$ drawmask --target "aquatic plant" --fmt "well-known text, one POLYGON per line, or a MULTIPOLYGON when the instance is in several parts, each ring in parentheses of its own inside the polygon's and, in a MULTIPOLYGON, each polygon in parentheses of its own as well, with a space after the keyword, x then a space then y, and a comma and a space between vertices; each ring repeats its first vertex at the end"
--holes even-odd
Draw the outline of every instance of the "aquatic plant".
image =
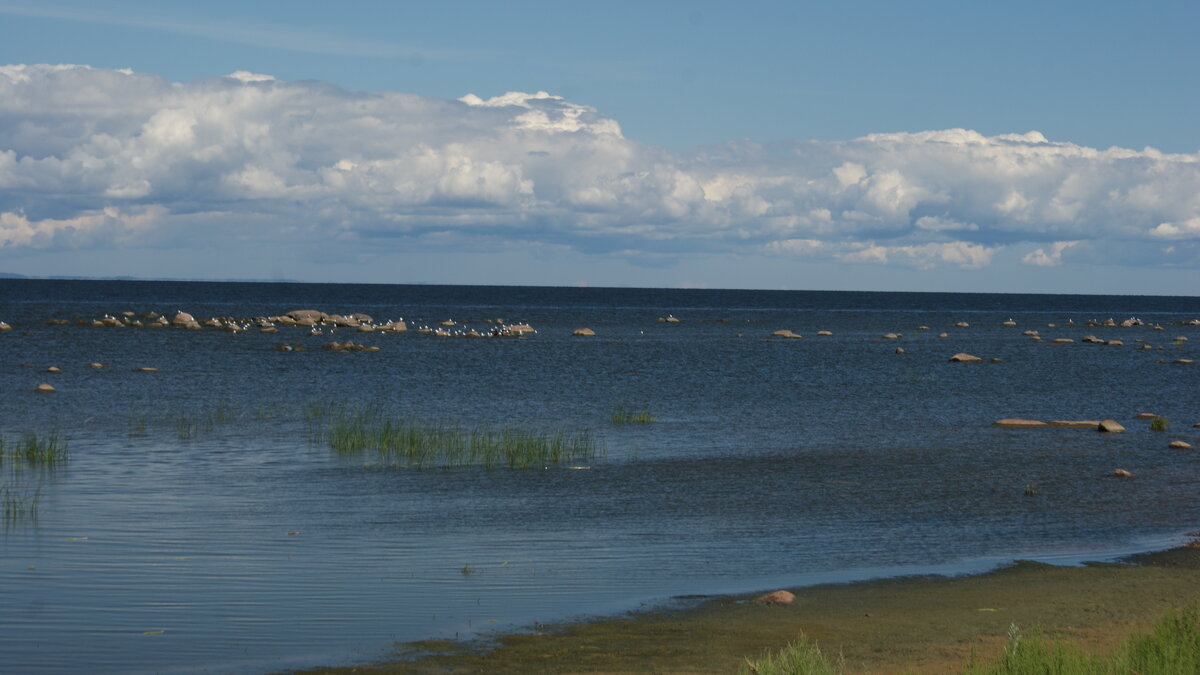
POLYGON ((655 422, 656 418, 647 410, 632 410, 622 405, 613 408, 610 417, 611 423, 619 425, 624 424, 647 424, 655 422))
POLYGON ((0 466, 7 462, 13 462, 33 467, 53 467, 68 460, 69 456, 68 443, 54 431, 40 437, 34 431, 26 434, 18 441, 10 441, 0 436, 0 466))
POLYGON ((1038 484, 1035 482, 1030 482, 1025 485, 1024 492, 1024 496, 1036 496, 1038 493, 1038 484))
POLYGON ((0 487, 0 505, 3 511, 2 517, 3 529, 6 533, 28 518, 35 526, 37 525, 39 504, 41 495, 40 489, 31 492, 27 490, 18 491, 12 487, 0 487))
POLYGON ((214 431, 218 428, 231 424, 243 418, 231 405, 222 402, 210 407, 201 408, 197 410, 183 410, 147 412, 143 411, 130 414, 127 420, 127 432, 130 437, 140 437, 148 435, 149 429, 171 429, 180 440, 188 440, 214 431))
POLYGON ((773 655, 770 651, 759 660, 746 659, 739 671, 739 675, 837 675, 847 671, 843 657, 834 662, 822 652, 817 645, 802 633, 797 641, 790 643, 773 655))
POLYGON ((1166 431, 1170 424, 1167 418, 1160 416, 1156 416, 1150 420, 1149 425, 1150 430, 1158 432, 1166 431))
POLYGON ((559 429, 547 431, 505 428, 497 429, 469 428, 450 422, 431 423, 393 419, 374 407, 355 410, 343 409, 322 415, 333 415, 322 425, 310 427, 311 438, 327 443, 338 455, 349 456, 373 453, 382 464, 398 464, 418 468, 434 466, 443 467, 471 466, 521 468, 550 465, 589 459, 596 456, 598 443, 590 432, 559 429))

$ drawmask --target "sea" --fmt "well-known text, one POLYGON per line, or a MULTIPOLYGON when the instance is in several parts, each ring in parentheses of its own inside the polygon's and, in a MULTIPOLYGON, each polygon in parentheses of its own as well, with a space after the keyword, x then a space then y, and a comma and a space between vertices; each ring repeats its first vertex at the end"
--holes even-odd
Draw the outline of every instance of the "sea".
POLYGON ((1200 341, 1200 298, 1191 297, 0 279, 0 353, 0 495, 5 507, 0 544, 0 671, 16 673, 259 673, 405 658, 413 640, 488 639, 502 632, 687 602, 707 596, 904 575, 978 573, 1022 558, 1072 564, 1172 546, 1200 527, 1200 453, 1168 448, 1171 440, 1200 441, 1200 365, 1193 363, 1200 341), (335 450, 314 420, 331 411, 362 411, 410 425, 543 435, 584 434, 594 445, 587 457, 517 466, 415 464, 335 450), (303 309, 406 323, 405 333, 279 327, 266 333, 252 320, 303 309), (125 313, 225 318, 243 330, 93 326, 92 321, 125 313), (1017 429, 992 426, 999 418, 1117 420, 1125 434, 1070 428, 1017 429), (31 439, 67 449, 59 462, 27 461, 20 455, 31 439), (518 338, 460 336, 520 322, 537 331, 518 338), (378 351, 327 350, 323 345, 349 340, 378 351), (1136 416, 1149 411, 1167 421, 1163 432, 1136 416), (646 414, 653 421, 620 423, 621 410, 646 414), (448 338, 416 330, 449 322, 448 338), (961 351, 982 362, 950 362, 961 351))

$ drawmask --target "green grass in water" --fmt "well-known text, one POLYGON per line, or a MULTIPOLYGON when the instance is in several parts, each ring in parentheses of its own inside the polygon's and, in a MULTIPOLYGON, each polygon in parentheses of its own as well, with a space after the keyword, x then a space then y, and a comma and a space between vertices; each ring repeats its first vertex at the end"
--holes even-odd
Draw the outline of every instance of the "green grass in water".
MULTIPOLYGON (((1149 632, 1134 634, 1126 638, 1121 646, 1104 658, 1088 654, 1074 643, 1049 639, 1039 633, 1025 635, 1014 625, 1009 628, 1009 640, 1002 654, 994 660, 981 663, 968 663, 962 671, 966 675, 1174 675, 1182 673, 1200 673, 1200 612, 1195 605, 1183 609, 1168 611, 1149 632)), ((743 675, 838 675, 849 672, 843 660, 835 661, 824 655, 815 643, 801 635, 800 639, 774 654, 769 653, 758 661, 748 659, 739 672, 743 675)))
POLYGON ((67 461, 69 457, 68 443, 54 431, 40 437, 35 433, 25 434, 19 441, 13 441, 0 437, 0 466, 9 463, 17 466, 44 467, 51 468, 67 461))
POLYGON ((225 427, 249 416, 265 419, 273 415, 261 411, 253 413, 241 414, 228 404, 219 403, 213 406, 191 411, 180 411, 144 412, 131 413, 127 422, 127 430, 129 437, 143 437, 149 435, 149 430, 163 428, 173 430, 179 440, 188 440, 215 432, 218 428, 225 427))
POLYGON ((415 468, 471 466, 521 468, 571 463, 595 458, 599 444, 589 431, 504 429, 467 428, 450 422, 428 423, 394 419, 375 409, 351 410, 323 410, 319 416, 309 415, 311 437, 326 443, 339 455, 350 456, 373 454, 381 464, 410 466, 415 468))
POLYGON ((647 410, 632 410, 623 406, 617 406, 612 411, 610 418, 611 423, 619 425, 624 424, 647 424, 655 422, 656 418, 647 410))
POLYGON ((1152 418, 1149 424, 1149 428, 1153 431, 1159 432, 1166 431, 1170 424, 1168 419, 1160 416, 1152 418))
POLYGON ((28 518, 36 527, 38 519, 38 510, 41 494, 40 489, 32 492, 28 490, 19 490, 15 487, 0 487, 0 508, 2 508, 2 514, 3 532, 8 532, 28 518))

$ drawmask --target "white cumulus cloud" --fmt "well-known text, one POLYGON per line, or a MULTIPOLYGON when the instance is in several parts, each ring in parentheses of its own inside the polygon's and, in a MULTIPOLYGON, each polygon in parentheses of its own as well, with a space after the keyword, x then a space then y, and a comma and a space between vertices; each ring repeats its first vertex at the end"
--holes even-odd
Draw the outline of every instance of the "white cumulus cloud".
POLYGON ((1061 241, 1052 243, 1048 248, 1038 248, 1023 257, 1022 262, 1028 265, 1047 267, 1061 265, 1063 252, 1072 247, 1079 245, 1081 241, 1061 241))
POLYGON ((1067 248, 1086 243, 1095 261, 1134 264, 1194 264, 1200 260, 1200 155, 1118 148, 1098 149, 1048 139, 1038 132, 989 136, 965 129, 879 134, 843 141, 800 141, 766 144, 743 140, 679 154, 624 138, 619 123, 591 107, 546 92, 475 95, 449 100, 395 92, 361 93, 313 82, 292 83, 248 71, 176 84, 153 74, 66 65, 0 65, 0 249, 125 246, 161 247, 243 241, 313 244, 367 252, 397 247, 410 251, 448 241, 484 252, 499 242, 653 260, 716 252, 764 252, 777 256, 911 267, 985 268, 999 249, 1038 246, 1023 262, 1056 266, 1067 248))

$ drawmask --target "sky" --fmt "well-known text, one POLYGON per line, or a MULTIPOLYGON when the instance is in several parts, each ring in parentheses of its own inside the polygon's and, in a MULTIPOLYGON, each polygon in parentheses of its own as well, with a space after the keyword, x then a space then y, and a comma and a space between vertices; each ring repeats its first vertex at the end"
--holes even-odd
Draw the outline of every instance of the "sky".
POLYGON ((342 282, 1095 293, 1195 295, 1200 285, 1200 40, 1200 3, 716 2, 497 3, 144 1, 0 0, 0 274, 342 282))

